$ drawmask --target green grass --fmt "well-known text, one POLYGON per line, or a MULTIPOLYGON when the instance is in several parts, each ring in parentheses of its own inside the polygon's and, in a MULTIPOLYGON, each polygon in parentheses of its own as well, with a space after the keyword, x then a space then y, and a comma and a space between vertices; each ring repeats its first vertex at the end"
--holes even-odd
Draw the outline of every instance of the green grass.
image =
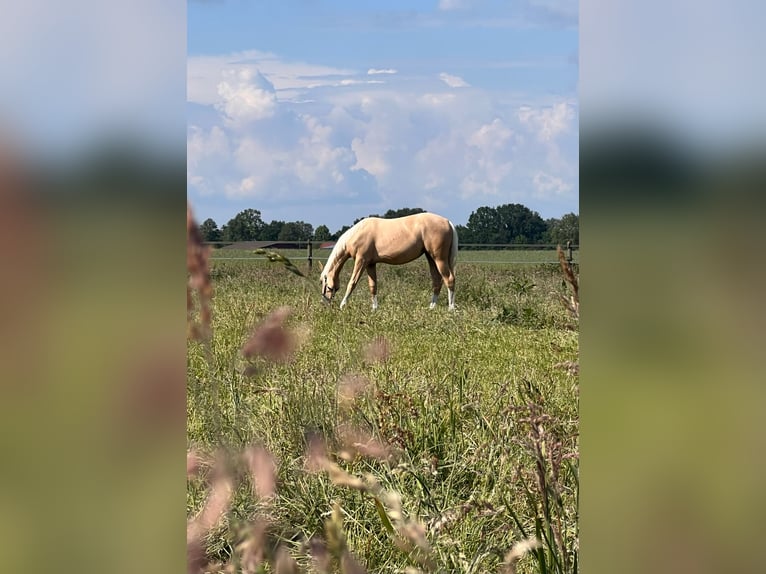
MULTIPOLYGON (((429 311, 430 279, 426 262, 422 259, 403 266, 378 266, 380 308, 373 312, 364 278, 343 311, 322 303, 316 265, 307 280, 287 272, 281 265, 264 261, 215 260, 237 252, 216 251, 213 257, 213 337, 208 357, 199 343, 189 342, 187 429, 189 445, 210 453, 221 445, 237 450, 254 443, 262 444, 277 458, 278 498, 269 511, 274 539, 296 554, 301 541, 326 534, 326 522, 337 501, 350 551, 372 572, 400 572, 416 563, 414 557, 396 547, 372 496, 332 482, 326 474, 306 472, 304 464, 308 433, 320 433, 335 451, 343 445, 338 429, 347 424, 393 447, 398 454, 393 462, 360 457, 339 464, 351 475, 371 474, 385 490, 399 493, 405 515, 426 525, 426 536, 432 547, 432 569, 442 572, 495 572, 514 542, 537 535, 544 547, 518 562, 519 572, 575 572, 577 567, 577 479, 578 379, 560 365, 578 358, 578 327, 557 298, 567 290, 556 265, 482 265, 465 262, 485 257, 537 257, 541 252, 461 252, 457 267, 456 312, 446 310, 446 288, 435 310, 429 311), (291 362, 245 361, 240 351, 252 328, 276 308, 287 305, 293 310, 287 322, 299 343, 291 362), (338 405, 338 385, 349 375, 365 381, 365 389, 348 409, 338 405), (389 343, 389 356, 384 362, 365 359, 365 348, 380 337, 389 343)), ((227 519, 230 525, 245 523, 264 510, 245 487, 237 492, 227 519)), ((226 561, 235 543, 231 528, 216 528, 207 539, 208 556, 226 561)), ((197 478, 189 482, 186 507, 191 517, 204 503, 206 485, 197 478)), ((345 285, 351 266, 347 265, 340 279, 345 285)), ((554 263, 556 252, 544 252, 554 263)), ((294 261, 304 271, 306 261, 294 261)))
MULTIPOLYGON (((523 249, 500 249, 496 250, 460 250, 458 260, 462 264, 479 263, 483 264, 494 263, 512 264, 517 263, 545 263, 558 264, 557 254, 555 250, 523 249)), ((247 258, 266 259, 261 255, 257 255, 251 250, 215 249, 212 257, 219 260, 230 258, 242 259, 247 258)), ((279 250, 278 252, 289 258, 297 264, 306 262, 307 252, 304 248, 295 250, 279 250)), ((330 254, 330 249, 317 249, 312 253, 315 260, 325 262, 330 254)), ((579 250, 573 250, 573 262, 579 262, 579 250)))

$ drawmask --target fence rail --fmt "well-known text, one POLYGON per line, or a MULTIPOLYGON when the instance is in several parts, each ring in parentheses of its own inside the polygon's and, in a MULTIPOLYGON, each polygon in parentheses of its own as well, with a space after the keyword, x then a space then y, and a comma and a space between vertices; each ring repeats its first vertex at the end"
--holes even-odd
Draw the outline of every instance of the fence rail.
MULTIPOLYGON (((459 245, 459 251, 465 254, 459 258, 459 263, 492 264, 558 264, 558 259, 542 260, 508 260, 486 259, 465 259, 467 255, 472 252, 487 251, 555 251, 558 244, 498 244, 467 243, 459 245)), ((240 250, 245 251, 254 251, 260 248, 268 250, 287 250, 296 251, 305 250, 306 255, 289 255, 290 259, 296 261, 307 261, 309 269, 312 269, 314 260, 326 261, 331 249, 319 247, 328 242, 308 241, 261 241, 257 242, 248 242, 249 246, 240 250), (320 250, 328 252, 324 257, 315 251, 320 250)), ((217 261, 256 260, 265 260, 268 258, 254 253, 252 256, 227 256, 222 253, 223 249, 215 249, 213 258, 217 261)), ((565 252, 567 260, 570 264, 579 265, 575 253, 579 253, 579 245, 567 242, 566 246, 562 246, 565 252)), ((206 242, 207 245, 223 247, 235 244, 231 242, 206 242)))

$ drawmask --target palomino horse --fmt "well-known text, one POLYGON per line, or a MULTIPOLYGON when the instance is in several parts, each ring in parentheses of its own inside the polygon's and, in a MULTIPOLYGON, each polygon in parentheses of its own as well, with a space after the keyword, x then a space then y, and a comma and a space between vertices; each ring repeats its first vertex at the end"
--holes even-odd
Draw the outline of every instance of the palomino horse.
POLYGON ((419 213, 395 219, 385 219, 374 217, 365 218, 343 233, 336 243, 321 274, 322 296, 328 303, 339 288, 339 275, 346 261, 353 258, 354 268, 340 305, 342 309, 359 281, 363 271, 367 272, 373 310, 378 308, 376 263, 383 263, 397 265, 408 263, 425 254, 428 261, 432 278, 433 292, 430 305, 431 310, 435 307, 443 283, 447 285, 449 310, 455 308, 455 268, 458 246, 458 236, 454 225, 447 219, 432 213, 419 213))

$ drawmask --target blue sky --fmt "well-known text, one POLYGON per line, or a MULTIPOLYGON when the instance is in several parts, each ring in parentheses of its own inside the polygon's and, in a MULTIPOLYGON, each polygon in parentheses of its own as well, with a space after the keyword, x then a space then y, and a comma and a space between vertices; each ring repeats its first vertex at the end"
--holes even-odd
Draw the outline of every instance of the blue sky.
POLYGON ((578 2, 567 0, 524 0, 516 2, 453 0, 373 2, 199 0, 188 3, 187 151, 188 155, 188 193, 199 221, 211 217, 221 226, 243 208, 259 208, 265 220, 301 220, 335 230, 361 216, 404 207, 419 207, 444 215, 462 225, 479 206, 521 202, 547 218, 578 211, 578 2))

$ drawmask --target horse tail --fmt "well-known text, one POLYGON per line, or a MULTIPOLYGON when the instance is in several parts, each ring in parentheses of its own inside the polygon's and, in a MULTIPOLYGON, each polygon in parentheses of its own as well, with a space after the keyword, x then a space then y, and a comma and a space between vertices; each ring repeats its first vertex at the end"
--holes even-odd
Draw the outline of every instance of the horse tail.
POLYGON ((458 250, 458 236, 457 231, 453 223, 450 220, 450 226, 452 230, 452 244, 450 249, 449 262, 449 266, 454 273, 458 250))

